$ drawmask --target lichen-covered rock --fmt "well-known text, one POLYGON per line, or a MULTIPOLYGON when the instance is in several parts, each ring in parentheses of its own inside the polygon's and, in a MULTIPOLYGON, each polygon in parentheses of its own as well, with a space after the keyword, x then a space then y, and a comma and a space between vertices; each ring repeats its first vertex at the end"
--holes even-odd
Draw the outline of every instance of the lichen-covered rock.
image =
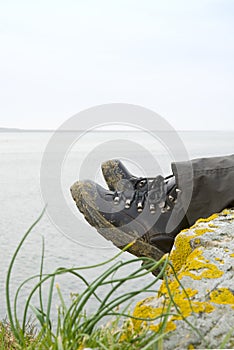
MULTIPOLYGON (((134 317, 150 318, 150 328, 156 331, 168 332, 163 339, 164 349, 170 350, 181 349, 194 349, 219 348, 234 349, 234 210, 225 210, 221 213, 212 215, 209 219, 199 219, 194 226, 187 230, 182 231, 176 238, 170 257, 171 264, 157 294, 138 303, 134 311, 134 317)), ((135 328, 140 330, 143 321, 134 320, 135 328)))

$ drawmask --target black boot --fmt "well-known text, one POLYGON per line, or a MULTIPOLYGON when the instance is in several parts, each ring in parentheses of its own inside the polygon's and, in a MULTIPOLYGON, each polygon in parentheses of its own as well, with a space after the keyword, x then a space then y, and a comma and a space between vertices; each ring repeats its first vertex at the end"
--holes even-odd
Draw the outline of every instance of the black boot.
MULTIPOLYGON (((128 251, 138 256, 149 256, 153 257, 149 251, 155 248, 158 256, 171 250, 176 235, 184 226, 184 224, 174 228, 169 232, 167 232, 167 224, 170 218, 178 193, 174 179, 171 177, 169 181, 160 176, 148 179, 141 178, 131 177, 131 181, 122 182, 122 191, 108 191, 91 181, 81 182, 76 182, 71 188, 72 195, 79 209, 84 215, 88 222, 93 226, 106 238, 112 241, 117 247, 122 248, 136 238, 136 242, 128 251)), ((116 182, 113 177, 113 187, 116 182)), ((126 171, 124 174, 131 175, 126 171)))

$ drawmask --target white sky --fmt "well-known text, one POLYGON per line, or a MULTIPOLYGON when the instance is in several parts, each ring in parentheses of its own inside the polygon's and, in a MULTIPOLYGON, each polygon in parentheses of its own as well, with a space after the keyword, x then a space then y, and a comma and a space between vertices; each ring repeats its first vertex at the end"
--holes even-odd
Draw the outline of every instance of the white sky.
POLYGON ((166 119, 177 129, 233 129, 234 111, 234 0, 228 0, 73 0, 20 0, 0 0, 0 126, 5 127, 36 128, 56 128, 68 118, 83 109, 99 104, 115 102, 122 102, 138 104, 154 110, 166 119))

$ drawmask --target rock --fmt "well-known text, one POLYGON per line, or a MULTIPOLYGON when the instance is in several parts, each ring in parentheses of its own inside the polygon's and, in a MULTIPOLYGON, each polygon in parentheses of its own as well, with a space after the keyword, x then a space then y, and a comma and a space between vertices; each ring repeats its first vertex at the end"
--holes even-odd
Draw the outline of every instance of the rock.
MULTIPOLYGON (((168 350, 185 349, 221 348, 234 349, 234 209, 226 210, 221 213, 212 215, 209 219, 200 219, 190 229, 182 231, 176 238, 174 246, 169 258, 173 267, 169 265, 164 279, 157 294, 138 303, 135 308, 133 315, 150 319, 149 324, 151 329, 157 331, 161 330, 166 333, 163 339, 163 348, 168 350), (165 314, 169 314, 166 319, 165 314)), ((135 328, 140 330, 144 323, 138 320, 133 320, 135 328)))

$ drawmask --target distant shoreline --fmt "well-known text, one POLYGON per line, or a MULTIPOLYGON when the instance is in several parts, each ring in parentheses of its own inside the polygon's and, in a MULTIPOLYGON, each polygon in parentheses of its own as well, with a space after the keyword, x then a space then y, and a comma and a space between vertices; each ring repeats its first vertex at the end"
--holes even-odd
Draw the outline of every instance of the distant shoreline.
POLYGON ((27 129, 11 128, 0 128, 0 133, 4 133, 4 132, 8 133, 25 132, 53 132, 56 130, 42 129, 27 129))
MULTIPOLYGON (((88 131, 96 133, 97 132, 144 132, 144 130, 125 130, 127 129, 119 130, 121 129, 110 130, 106 129, 106 130, 78 130, 63 130, 43 129, 30 129, 10 128, 4 128, 0 127, 0 133, 43 133, 64 132, 84 132, 88 131)), ((233 130, 150 130, 150 132, 177 132, 181 133, 186 132, 234 132, 234 128, 233 130)))

